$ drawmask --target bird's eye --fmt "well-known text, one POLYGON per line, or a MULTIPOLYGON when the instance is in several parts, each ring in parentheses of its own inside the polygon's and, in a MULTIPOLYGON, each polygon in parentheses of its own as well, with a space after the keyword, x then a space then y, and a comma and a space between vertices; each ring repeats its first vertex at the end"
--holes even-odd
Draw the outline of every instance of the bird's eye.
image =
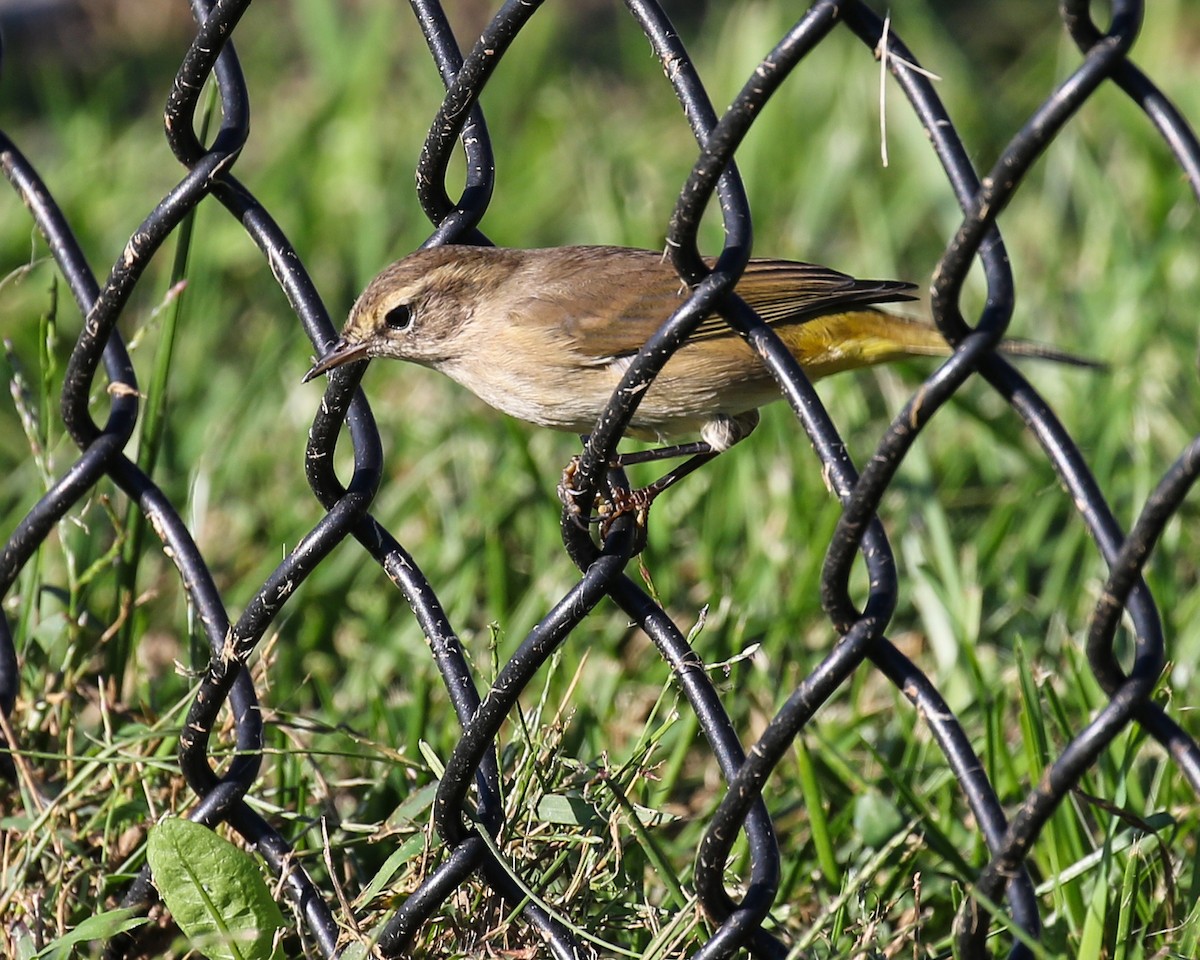
POLYGON ((397 331, 402 331, 408 328, 412 322, 412 317, 410 309, 408 305, 401 304, 389 310, 385 315, 385 323, 391 329, 397 331))

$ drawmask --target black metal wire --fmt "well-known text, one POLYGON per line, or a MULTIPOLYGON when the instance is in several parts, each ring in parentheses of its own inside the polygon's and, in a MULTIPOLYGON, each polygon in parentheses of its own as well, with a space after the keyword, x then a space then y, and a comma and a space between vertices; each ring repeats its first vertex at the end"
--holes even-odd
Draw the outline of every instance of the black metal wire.
MULTIPOLYGON (((1 597, 59 521, 107 475, 148 519, 170 555, 210 646, 210 660, 180 736, 178 764, 196 798, 187 815, 204 824, 226 823, 267 858, 321 956, 338 955, 338 926, 332 898, 301 868, 283 835, 245 801, 260 768, 264 728, 246 662, 301 583, 347 538, 354 538, 400 591, 425 635, 462 732, 437 789, 432 815, 444 855, 377 934, 382 957, 407 956, 419 930, 469 877, 476 876, 524 918, 556 958, 595 956, 592 944, 549 908, 530 899, 489 842, 506 827, 497 738, 524 690, 600 601, 610 597, 655 644, 695 717, 727 786, 697 853, 693 885, 713 929, 693 957, 786 957, 790 948, 769 929, 781 876, 781 852, 763 791, 797 737, 823 704, 866 663, 901 691, 927 725, 979 827, 988 852, 959 918, 957 950, 965 958, 984 957, 995 905, 1029 941, 1041 938, 1042 917, 1026 862, 1043 826, 1117 735, 1135 723, 1163 745, 1184 778, 1200 794, 1200 746, 1150 697, 1166 660, 1166 643, 1154 601, 1140 574, 1200 473, 1200 436, 1165 473, 1126 536, 1068 433, 1029 383, 994 351, 1012 316, 1015 287, 997 220, 1044 149, 1090 98, 1110 81, 1146 114, 1200 201, 1200 142, 1178 110, 1128 58, 1144 16, 1140 1, 1114 0, 1109 28, 1095 26, 1086 0, 1063 0, 1061 18, 1084 59, 1020 129, 982 179, 914 53, 864 3, 816 0, 763 58, 724 114, 718 115, 679 35, 656 0, 624 0, 628 12, 649 39, 695 136, 699 152, 669 220, 668 253, 690 295, 635 356, 582 450, 574 480, 579 504, 591 504, 598 490, 629 490, 623 471, 611 467, 617 446, 647 387, 703 317, 716 311, 758 352, 788 400, 843 511, 827 550, 819 589, 830 626, 829 652, 803 679, 747 750, 699 656, 667 613, 623 572, 641 544, 634 516, 618 517, 598 543, 571 510, 562 513, 562 542, 580 578, 530 631, 482 695, 450 618, 413 556, 368 512, 383 477, 383 450, 370 408, 359 386, 365 362, 335 369, 311 428, 304 463, 307 480, 325 514, 231 618, 203 555, 171 500, 125 455, 139 414, 137 380, 117 324, 150 259, 188 213, 210 196, 233 216, 257 245, 315 350, 327 350, 337 334, 296 250, 267 210, 231 172, 250 134, 248 92, 230 40, 250 0, 192 0, 197 32, 172 83, 165 110, 166 140, 187 174, 149 211, 99 285, 69 223, 30 161, 0 132, 0 165, 43 236, 86 321, 66 368, 61 418, 81 453, 12 531, 0 557, 1 597), (737 150, 770 97, 814 48, 843 24, 885 62, 922 125, 964 216, 932 277, 932 313, 955 352, 903 406, 860 473, 804 372, 773 331, 732 291, 752 252, 752 216, 735 163, 737 150), (1072 499, 1109 572, 1088 631, 1087 660, 1108 701, 1057 755, 1023 801, 1006 813, 963 728, 934 683, 885 636, 901 592, 891 546, 876 512, 916 437, 972 377, 990 385, 1023 419, 1072 499), (697 246, 698 225, 715 197, 722 217, 725 244, 710 267, 697 246), (220 98, 221 126, 207 146, 195 134, 199 97, 211 78, 220 98), (972 324, 959 304, 967 271, 982 264, 988 299, 972 324), (214 766, 212 741, 224 712, 233 720, 235 752, 224 768, 214 766), (1124 615, 1135 625, 1133 661, 1125 671, 1114 652, 1116 629, 1124 615), (112 385, 105 423, 94 422, 89 406, 100 365, 112 385), (730 852, 744 833, 750 874, 728 891, 730 852), (342 483, 332 456, 344 433, 352 446, 353 474, 342 483), (851 571, 861 558, 870 588, 861 600, 850 596, 851 571)), ((479 99, 491 75, 541 5, 540 0, 507 0, 464 59, 438 0, 410 0, 445 91, 417 163, 417 197, 433 228, 425 245, 490 242, 478 229, 495 186, 493 147, 479 99), (454 201, 445 180, 456 147, 466 158, 466 182, 454 201)), ((17 660, 9 623, 0 607, 0 709, 10 714, 17 697, 17 660)), ((145 913, 158 898, 143 870, 125 893, 124 904, 145 913)), ((136 952, 136 938, 117 937, 106 948, 112 959, 136 952)), ((1033 955, 1014 937, 1009 957, 1033 955)), ((14 776, 6 754, 0 775, 14 776)))

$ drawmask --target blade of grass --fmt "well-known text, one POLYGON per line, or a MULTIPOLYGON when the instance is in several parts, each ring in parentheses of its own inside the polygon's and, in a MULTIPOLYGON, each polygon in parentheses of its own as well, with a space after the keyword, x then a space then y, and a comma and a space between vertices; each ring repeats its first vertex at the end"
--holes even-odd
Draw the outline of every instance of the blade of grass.
POLYGON ((803 736, 797 736, 793 742, 801 791, 808 816, 810 831, 821 872, 827 883, 836 884, 839 871, 825 808, 826 798, 819 785, 811 754, 803 736))
MULTIPOLYGON (((41 476, 43 489, 49 490, 54 481, 50 455, 52 447, 52 417, 47 415, 53 404, 52 393, 57 371, 56 349, 57 338, 58 275, 53 274, 49 290, 49 304, 39 319, 39 362, 38 407, 41 414, 33 425, 35 432, 30 438, 34 461, 41 476)), ((17 638, 31 638, 37 611, 41 581, 42 549, 40 545, 21 575, 19 626, 17 638)))
MULTIPOLYGON (((183 295, 195 222, 195 207, 183 217, 178 230, 160 339, 144 408, 138 447, 137 466, 149 477, 153 476, 165 434, 168 387, 172 366, 176 333, 182 313, 183 295)), ((106 670, 118 689, 122 688, 128 662, 132 655, 136 632, 133 606, 136 593, 137 574, 146 534, 147 522, 141 511, 131 504, 128 512, 124 546, 120 563, 113 621, 122 624, 106 653, 106 670)), ((214 83, 210 88, 201 123, 200 142, 207 143, 210 124, 217 108, 217 90, 214 83)))

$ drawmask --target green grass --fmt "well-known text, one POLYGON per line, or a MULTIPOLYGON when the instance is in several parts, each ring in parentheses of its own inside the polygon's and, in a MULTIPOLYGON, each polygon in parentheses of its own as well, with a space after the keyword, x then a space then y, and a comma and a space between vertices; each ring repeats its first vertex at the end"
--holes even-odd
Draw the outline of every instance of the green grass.
MULTIPOLYGON (((129 505, 106 481, 61 523, 4 602, 22 654, 22 699, 14 716, 29 778, 0 798, 5 844, 0 913, 8 953, 26 957, 117 898, 142 861, 147 824, 192 802, 173 764, 178 729, 206 649, 169 561, 148 537, 125 626, 119 627, 129 505)), ((880 509, 900 564, 901 603, 888 635, 939 682, 1010 811, 1103 700, 1080 648, 1105 570, 1068 499, 1020 421, 983 384, 970 382, 917 442, 880 509)), ((1001 220, 1019 291, 1012 331, 1107 361, 1101 375, 1030 363, 1023 367, 1074 435, 1124 525, 1197 426, 1195 391, 1196 205, 1160 143, 1115 90, 1104 90, 1050 148, 1001 220)), ((605 955, 685 956, 705 940, 707 925, 693 910, 692 857, 722 788, 715 765, 653 646, 605 604, 573 634, 526 695, 501 738, 509 825, 498 842, 529 893, 605 944, 605 955)), ((297 592, 253 663, 267 713, 269 754, 253 802, 285 832, 327 892, 340 883, 367 937, 440 855, 428 826, 436 771, 458 740, 447 699, 407 605, 355 543, 343 544, 297 592), (327 817, 334 874, 327 874, 319 817, 327 817)), ((154 475, 187 520, 233 615, 322 514, 303 480, 304 442, 324 385, 299 383, 312 354, 251 242, 210 202, 197 212, 182 298, 164 309, 174 280, 172 243, 155 260, 125 319, 143 391, 152 384, 173 309, 179 308, 154 475)), ((414 199, 411 170, 442 90, 408 10, 376 0, 352 7, 307 0, 285 12, 254 6, 235 36, 250 85, 254 131, 235 171, 285 227, 336 317, 381 266, 420 243, 428 229, 414 199)), ((953 915, 985 854, 962 797, 921 720, 888 684, 865 668, 820 711, 766 788, 785 856, 776 928, 820 958, 894 950, 947 957, 953 915)), ((578 441, 507 421, 432 372, 376 363, 364 382, 384 436, 388 472, 373 513, 413 551, 463 637, 482 685, 577 576, 561 549, 555 483, 578 441)), ((501 65, 483 100, 497 152, 498 191, 482 228, 499 243, 531 246, 583 241, 657 247, 695 145, 637 27, 616 13, 579 35, 570 6, 547 4, 501 65)), ((786 407, 775 405, 751 440, 689 479, 656 506, 643 564, 666 608, 694 639, 746 744, 836 640, 818 604, 819 565, 838 514, 813 455, 786 407)), ((879 166, 878 67, 843 29, 821 46, 767 107, 738 157, 755 210, 756 252, 818 260, 852 273, 927 281, 959 214, 922 131, 888 87, 888 168, 879 166)), ((1041 835, 1031 858, 1052 957, 1193 955, 1200 936, 1196 799, 1161 750, 1134 729, 1120 736, 1041 835)), ((0 121, 43 173, 100 275, 180 170, 161 139, 159 111, 184 34, 172 32, 155 54, 113 48, 92 73, 6 51, 6 77, 22 94, 0 104, 0 121)), ((75 456, 58 420, 56 392, 80 320, 14 196, 0 202, 0 332, 12 342, 7 376, 26 390, 0 414, 0 529, 10 530, 75 456)), ((938 87, 982 168, 1078 56, 1054 31, 1031 30, 1015 63, 951 43, 920 8, 896 13, 894 27, 943 80, 938 87)), ((1186 503, 1147 568, 1171 646, 1159 697, 1193 733, 1200 653, 1197 510, 1186 503)), ((792 5, 755 2, 686 22, 683 32, 721 108, 788 23, 792 5)), ((465 956, 537 945, 508 909, 472 880, 421 935, 424 956, 465 956)), ((829 380, 819 389, 861 465, 929 363, 829 380)), ((1197 24, 1179 2, 1155 4, 1136 53, 1189 116, 1200 119, 1197 24)), ((729 868, 731 891, 749 870, 741 843, 729 868)), ((720 226, 710 217, 705 248, 716 250, 720 226)))

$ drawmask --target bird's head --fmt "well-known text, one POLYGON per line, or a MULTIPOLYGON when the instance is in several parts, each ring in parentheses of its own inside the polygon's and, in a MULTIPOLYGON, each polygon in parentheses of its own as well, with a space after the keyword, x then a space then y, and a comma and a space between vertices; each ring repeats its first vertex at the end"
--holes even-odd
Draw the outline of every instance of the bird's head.
POLYGON ((305 382, 342 364, 371 357, 392 357, 435 367, 461 352, 454 346, 477 307, 502 284, 513 268, 508 251, 484 247, 444 246, 418 251, 389 266, 370 282, 353 306, 341 336, 305 375, 305 382))

